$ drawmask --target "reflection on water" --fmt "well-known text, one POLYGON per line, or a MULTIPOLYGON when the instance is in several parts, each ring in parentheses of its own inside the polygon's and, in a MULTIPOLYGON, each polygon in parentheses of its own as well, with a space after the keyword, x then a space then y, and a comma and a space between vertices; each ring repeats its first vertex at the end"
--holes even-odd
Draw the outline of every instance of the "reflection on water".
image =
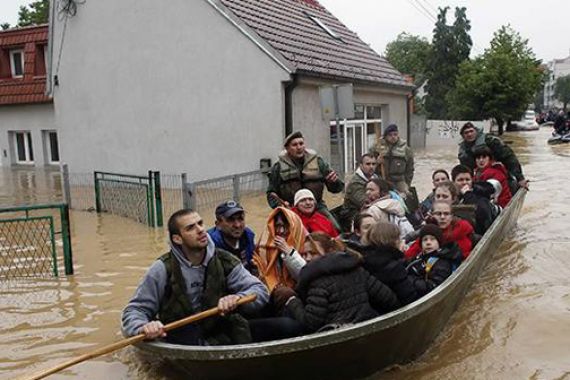
MULTIPOLYGON (((569 373, 568 348, 570 344, 570 260, 567 253, 570 247, 570 235, 567 231, 567 215, 570 211, 568 188, 570 184, 566 174, 570 146, 549 146, 545 144, 549 131, 542 130, 534 133, 504 135, 516 149, 527 176, 533 181, 517 227, 493 258, 432 348, 414 363, 389 369, 372 377, 378 379, 532 378, 562 378, 569 373)), ((120 339, 119 326, 120 313, 146 269, 166 248, 165 233, 117 216, 72 211, 72 236, 76 274, 68 278, 35 280, 1 285, 0 306, 0 378, 6 379, 52 366, 100 346, 120 339)), ((118 379, 183 379, 158 363, 137 356, 130 347, 119 352, 80 364, 52 377, 63 379, 72 376, 97 380, 118 379)), ((3 205, 61 199, 59 173, 33 175, 28 172, 14 174, 3 168, 0 178, 0 201, 3 205)), ((456 146, 436 150, 416 152, 416 186, 421 198, 431 190, 431 171, 441 167, 450 170, 456 160, 456 146)), ((269 210, 262 198, 243 201, 249 223, 259 234, 269 210)), ((211 212, 202 216, 210 226, 214 217, 211 212)), ((340 196, 328 198, 329 206, 338 204, 340 196)))

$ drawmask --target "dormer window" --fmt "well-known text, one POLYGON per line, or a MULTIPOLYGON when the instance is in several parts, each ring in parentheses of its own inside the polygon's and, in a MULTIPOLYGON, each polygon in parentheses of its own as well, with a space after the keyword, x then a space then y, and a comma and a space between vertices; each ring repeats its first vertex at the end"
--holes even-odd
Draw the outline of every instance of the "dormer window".
POLYGON ((342 42, 342 38, 325 24, 318 18, 305 12, 305 15, 308 17, 316 24, 328 34, 332 37, 342 42))
POLYGON ((24 74, 24 50, 10 50, 10 59, 11 73, 12 77, 17 78, 21 78, 24 74))

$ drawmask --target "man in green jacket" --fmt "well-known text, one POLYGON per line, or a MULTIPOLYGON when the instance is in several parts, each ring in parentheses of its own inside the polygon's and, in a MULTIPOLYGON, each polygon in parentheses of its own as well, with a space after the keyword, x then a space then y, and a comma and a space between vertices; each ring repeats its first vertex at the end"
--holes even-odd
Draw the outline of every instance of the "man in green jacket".
POLYGON ((378 162, 377 173, 386 180, 392 183, 397 190, 404 196, 408 195, 414 173, 414 160, 413 151, 407 145, 406 141, 400 138, 398 128, 396 124, 390 124, 384 131, 383 136, 370 151, 377 157, 378 162))
POLYGON ((294 196, 297 191, 304 188, 311 190, 315 197, 317 204, 317 210, 336 224, 336 220, 331 215, 323 199, 324 188, 333 193, 340 193, 344 188, 344 183, 323 159, 313 150, 306 148, 302 133, 298 131, 287 136, 284 142, 284 149, 279 155, 278 161, 274 164, 269 175, 269 184, 266 192, 268 204, 273 208, 280 206, 292 207, 294 203, 294 196))
MULTIPOLYGON (((512 149, 508 146, 499 138, 485 133, 480 129, 476 128, 471 122, 466 122, 459 131, 463 139, 459 145, 459 149, 458 156, 460 163, 472 169, 475 169, 475 161, 474 152, 478 147, 486 145, 493 153, 495 160, 502 162, 505 166, 510 175, 516 178, 518 186, 528 189, 528 182, 523 175, 522 168, 516 155, 512 149)), ((516 190, 516 185, 510 190, 516 190)))
POLYGON ((377 177, 375 173, 377 162, 373 154, 367 153, 362 155, 359 161, 359 166, 350 180, 349 184, 346 187, 344 201, 342 209, 340 213, 340 218, 339 222, 343 232, 350 232, 354 218, 359 213, 367 199, 366 192, 366 186, 370 179, 377 177))

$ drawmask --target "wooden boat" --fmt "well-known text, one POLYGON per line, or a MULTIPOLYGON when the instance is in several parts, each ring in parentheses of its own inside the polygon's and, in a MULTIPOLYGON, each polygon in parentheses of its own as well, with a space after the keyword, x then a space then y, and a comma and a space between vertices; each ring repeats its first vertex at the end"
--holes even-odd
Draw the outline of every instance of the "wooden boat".
POLYGON ((186 372, 191 380, 206 379, 296 379, 355 379, 368 376, 392 364, 404 363, 416 358, 426 350, 447 323, 482 269, 515 224, 522 207, 527 190, 519 190, 509 205, 497 219, 476 246, 466 261, 441 285, 424 297, 402 308, 371 320, 331 331, 289 339, 255 344, 228 346, 204 347, 175 345, 162 342, 144 342, 137 346, 143 353, 165 359, 186 372))

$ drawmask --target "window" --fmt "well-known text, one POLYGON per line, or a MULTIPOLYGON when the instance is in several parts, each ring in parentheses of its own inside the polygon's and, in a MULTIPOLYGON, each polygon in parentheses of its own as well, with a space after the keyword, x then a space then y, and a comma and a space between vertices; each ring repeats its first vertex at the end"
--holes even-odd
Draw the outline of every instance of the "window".
POLYGON ((309 14, 305 12, 305 15, 308 17, 316 24, 328 34, 335 39, 342 41, 342 38, 331 29, 318 18, 309 14))
POLYGON ((11 71, 12 77, 19 78, 17 77, 22 77, 24 74, 24 51, 22 50, 11 50, 10 53, 10 59, 11 71))
POLYGON ((14 141, 16 157, 16 163, 21 164, 33 164, 34 162, 33 150, 31 132, 14 132, 14 141))
POLYGON ((56 131, 45 131, 44 136, 46 149, 47 159, 46 161, 50 164, 59 164, 60 159, 59 156, 58 136, 56 131))

